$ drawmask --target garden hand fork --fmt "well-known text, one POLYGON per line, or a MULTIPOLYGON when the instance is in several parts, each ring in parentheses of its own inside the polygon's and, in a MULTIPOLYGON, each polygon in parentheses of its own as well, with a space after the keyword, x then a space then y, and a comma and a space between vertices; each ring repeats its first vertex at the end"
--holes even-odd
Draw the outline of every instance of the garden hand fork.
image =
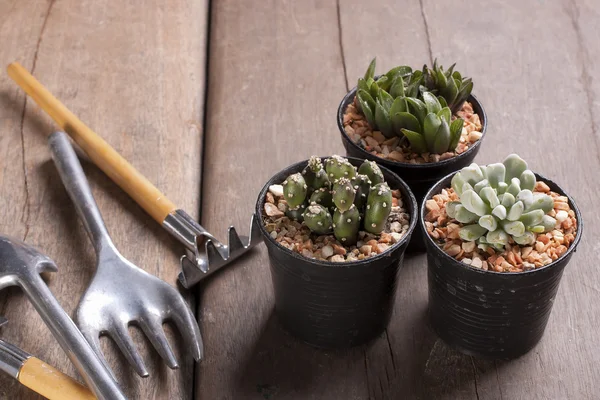
POLYGON ((167 321, 174 322, 183 337, 186 347, 197 362, 202 356, 202 343, 199 329, 194 316, 180 293, 172 286, 132 264, 120 254, 111 240, 80 163, 67 135, 62 132, 54 132, 49 139, 52 156, 64 185, 93 243, 97 257, 97 269, 92 281, 81 299, 76 311, 76 321, 81 331, 98 355, 101 355, 99 337, 107 333, 115 342, 139 375, 145 378, 149 375, 128 331, 128 325, 139 326, 170 368, 175 369, 178 365, 163 330, 163 324, 167 321))
POLYGON ((81 121, 58 100, 38 81, 17 62, 8 65, 8 74, 43 110, 51 116, 61 129, 68 133, 98 167, 104 171, 110 178, 126 192, 151 216, 187 248, 187 254, 180 257, 182 272, 178 277, 184 287, 189 288, 205 277, 218 270, 243 254, 262 241, 258 219, 253 215, 251 219, 251 228, 249 237, 239 236, 233 226, 228 229, 228 244, 221 243, 186 213, 174 204, 106 142, 81 121))

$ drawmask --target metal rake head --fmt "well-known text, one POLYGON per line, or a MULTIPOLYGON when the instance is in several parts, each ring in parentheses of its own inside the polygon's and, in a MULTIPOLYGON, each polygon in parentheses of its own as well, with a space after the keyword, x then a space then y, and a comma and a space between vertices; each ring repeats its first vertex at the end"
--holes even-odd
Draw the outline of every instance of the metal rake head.
POLYGON ((228 243, 225 244, 219 241, 182 211, 178 210, 178 214, 185 219, 187 227, 191 232, 192 236, 190 242, 194 244, 188 247, 187 254, 181 257, 181 265, 182 271, 179 276, 179 280, 184 287, 188 288, 194 285, 204 278, 220 269, 234 260, 238 258, 258 244, 262 242, 262 237, 258 220, 253 214, 250 224, 250 232, 249 236, 239 236, 235 228, 231 225, 228 230, 228 243))

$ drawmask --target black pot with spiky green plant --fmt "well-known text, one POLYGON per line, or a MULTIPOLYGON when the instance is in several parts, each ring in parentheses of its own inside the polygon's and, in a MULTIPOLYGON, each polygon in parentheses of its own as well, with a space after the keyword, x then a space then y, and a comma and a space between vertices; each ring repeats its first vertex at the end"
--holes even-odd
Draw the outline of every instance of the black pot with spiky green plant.
MULTIPOLYGON (((375 58, 363 77, 359 78, 357 85, 344 97, 338 109, 337 120, 347 155, 371 160, 394 171, 407 183, 420 203, 428 189, 442 177, 471 163, 479 150, 486 128, 486 116, 481 104, 472 94, 473 82, 456 70, 454 64, 446 70, 435 61, 432 68, 425 66, 420 70, 414 70, 408 66, 398 66, 379 76, 375 76, 375 58)), ((422 233, 417 228, 407 251, 425 251, 422 233)))
POLYGON ((370 161, 334 156, 325 158, 313 156, 308 160, 297 163, 276 174, 266 183, 257 200, 256 212, 269 254, 271 275, 274 287, 276 312, 282 325, 295 336, 314 346, 328 348, 350 347, 364 343, 378 336, 388 324, 394 302, 398 276, 404 253, 416 224, 416 201, 407 185, 394 173, 370 161))

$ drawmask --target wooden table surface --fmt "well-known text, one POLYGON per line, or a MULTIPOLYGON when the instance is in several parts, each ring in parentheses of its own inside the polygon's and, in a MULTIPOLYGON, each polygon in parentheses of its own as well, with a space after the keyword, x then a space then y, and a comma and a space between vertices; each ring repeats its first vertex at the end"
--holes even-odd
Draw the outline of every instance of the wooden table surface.
MULTIPOLYGON (((457 353, 435 337, 426 322, 427 294, 425 255, 408 257, 402 270, 393 317, 387 331, 371 344, 344 351, 320 351, 302 344, 283 331, 273 312, 273 294, 264 244, 230 268, 212 277, 186 296, 197 310, 206 349, 205 359, 196 366, 181 344, 174 347, 182 368, 171 372, 136 329, 131 329, 150 371, 149 379, 138 378, 110 340, 102 340, 106 356, 130 399, 544 399, 599 399, 600 359, 597 332, 600 327, 600 275, 595 255, 600 249, 600 217, 592 212, 600 186, 600 29, 600 13, 594 0, 475 1, 308 0, 304 1, 180 0, 142 2, 131 0, 0 0, 0 65, 17 60, 174 201, 221 239, 230 223, 245 232, 258 191, 271 174, 312 154, 344 153, 335 121, 336 106, 375 55, 381 72, 401 63, 419 67, 437 57, 445 66, 456 61, 460 71, 474 79, 476 96, 483 102, 489 117, 488 132, 477 162, 496 162, 515 150, 529 162, 531 168, 559 182, 576 200, 585 218, 584 237, 563 278, 542 343, 525 356, 509 362, 484 361, 457 353)), ((56 260, 60 272, 48 277, 48 284, 68 313, 72 312, 94 271, 94 253, 51 160, 45 138, 56 126, 8 77, 4 69, 0 73, 0 232, 23 239, 56 260)), ((83 165, 114 241, 128 259, 175 285, 182 248, 90 162, 83 165)), ((0 335, 76 378, 74 368, 19 289, 11 288, 0 291, 0 313, 11 320, 0 335)), ((39 397, 4 375, 0 376, 0 399, 33 399, 39 397)))

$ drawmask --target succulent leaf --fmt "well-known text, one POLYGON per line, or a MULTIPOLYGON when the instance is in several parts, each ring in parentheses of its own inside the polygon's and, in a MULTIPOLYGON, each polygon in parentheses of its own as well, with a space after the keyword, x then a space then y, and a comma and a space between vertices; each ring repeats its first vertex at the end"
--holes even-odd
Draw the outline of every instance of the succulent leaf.
POLYGON ((375 119, 377 127, 385 137, 389 138, 394 137, 394 131, 391 119, 389 114, 384 107, 380 102, 376 102, 375 113, 375 119))
POLYGON ((506 168, 505 182, 511 182, 513 178, 519 178, 527 168, 527 163, 516 154, 509 154, 503 162, 506 168))
POLYGON ((390 80, 392 79, 385 75, 380 76, 375 82, 377 82, 378 86, 381 90, 382 91, 387 91, 391 85, 392 81, 390 80))
POLYGON ((434 146, 434 144, 438 130, 442 123, 441 119, 435 113, 431 112, 425 117, 423 124, 423 137, 426 143, 427 149, 431 150, 434 146))
POLYGON ((427 150, 427 145, 422 135, 417 132, 405 129, 401 129, 401 131, 408 140, 412 149, 417 153, 425 153, 427 150))
POLYGON ((444 118, 440 118, 441 124, 439 127, 435 137, 434 142, 432 147, 428 149, 431 153, 441 154, 447 151, 450 143, 450 129, 448 124, 444 118))
POLYGON ((467 241, 474 241, 478 239, 482 236, 486 234, 487 230, 479 225, 477 224, 468 225, 463 227, 459 230, 459 236, 462 240, 467 241))
POLYGON ((401 75, 397 75, 394 79, 391 85, 390 89, 390 93, 394 98, 403 97, 405 96, 404 83, 404 81, 401 75))
POLYGON ((376 58, 373 58, 369 65, 369 66, 366 72, 365 71, 364 79, 367 80, 370 78, 373 79, 375 74, 376 60, 376 58))
POLYGON ((487 230, 489 231, 493 231, 497 229, 498 225, 498 223, 496 219, 493 215, 484 215, 479 218, 478 223, 479 225, 483 227, 487 230))
POLYGON ((304 202, 303 204, 293 209, 292 209, 288 207, 285 212, 286 216, 291 219, 299 222, 303 222, 304 218, 303 219, 303 214, 306 209, 307 205, 308 206, 307 202, 304 202))
POLYGON ((473 190, 468 190, 463 192, 460 198, 462 204, 466 209, 475 214, 479 216, 487 215, 489 208, 478 194, 473 190))
POLYGON ((426 107, 428 113, 432 113, 436 114, 442 109, 441 105, 436 96, 429 92, 425 92, 422 97, 426 107))
POLYGON ((418 99, 411 97, 406 97, 405 99, 412 114, 416 116, 419 121, 423 121, 425 118, 427 114, 427 108, 425 104, 425 103, 418 99))
POLYGON ((517 201, 512 205, 508 211, 506 219, 509 221, 515 221, 519 219, 522 215, 524 210, 524 206, 523 202, 519 201, 517 201))
POLYGON ((436 114, 441 118, 442 118, 446 120, 447 124, 451 125, 451 117, 452 115, 450 110, 448 107, 444 107, 436 114))
POLYGON ((464 224, 465 223, 469 223, 473 222, 478 221, 479 217, 478 215, 469 211, 464 205, 460 204, 455 207, 455 216, 454 218, 458 221, 464 224))
POLYGON ((460 140, 464 123, 464 120, 460 118, 456 118, 450 125, 450 143, 448 147, 449 151, 454 151, 456 148, 460 140))
POLYGON ((539 209, 543 210, 544 214, 550 212, 554 207, 554 201, 551 196, 544 194, 540 193, 532 194, 532 198, 530 204, 525 203, 526 211, 529 211, 539 209))
POLYGON ((394 116, 393 115, 399 112, 407 112, 408 110, 408 106, 406 100, 406 98, 402 97, 397 97, 394 101, 390 109, 390 115, 394 116))
POLYGON ((459 201, 451 201, 446 203, 446 211, 447 215, 451 218, 455 218, 456 216, 456 208, 459 206, 463 207, 459 201))
POLYGON ((309 200, 309 204, 318 204, 330 209, 332 208, 333 204, 331 191, 326 188, 321 188, 314 191, 311 196, 309 200))
POLYGON ((380 103, 388 113, 394 101, 394 99, 389 93, 382 89, 378 93, 378 98, 380 103))
POLYGON ((498 204, 492 211, 492 215, 493 215, 500 220, 505 220, 507 216, 507 210, 505 206, 501 204, 498 204))
POLYGON ((359 210, 362 211, 366 203, 367 199, 372 183, 368 176, 363 174, 358 174, 351 179, 352 184, 356 192, 354 203, 359 210))
POLYGON ((421 132, 422 128, 419 122, 415 116, 409 113, 405 112, 399 112, 392 115, 392 122, 394 131, 401 134, 401 129, 406 129, 411 130, 417 132, 421 132))
POLYGON ((544 215, 546 215, 544 211, 540 209, 530 211, 522 214, 519 220, 528 226, 533 226, 537 225, 541 223, 544 215))

